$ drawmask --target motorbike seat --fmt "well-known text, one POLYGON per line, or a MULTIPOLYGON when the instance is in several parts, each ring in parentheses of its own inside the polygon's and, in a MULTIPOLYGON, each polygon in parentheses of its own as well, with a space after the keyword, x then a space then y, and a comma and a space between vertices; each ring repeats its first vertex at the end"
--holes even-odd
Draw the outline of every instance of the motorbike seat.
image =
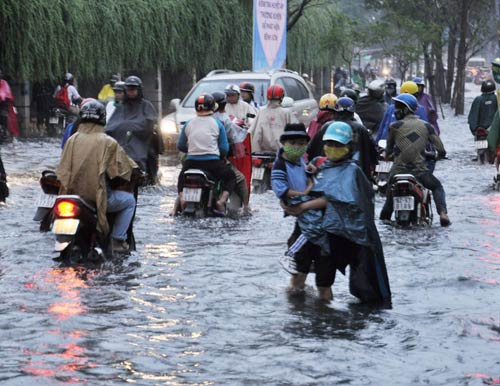
POLYGON ((396 183, 401 182, 406 182, 408 181, 416 184, 418 183, 415 177, 411 174, 397 174, 394 176, 394 180, 396 183))
POLYGON ((186 169, 188 170, 184 171, 184 176, 191 175, 196 175, 201 177, 207 180, 209 183, 214 184, 215 184, 215 178, 207 171, 199 169, 186 169))

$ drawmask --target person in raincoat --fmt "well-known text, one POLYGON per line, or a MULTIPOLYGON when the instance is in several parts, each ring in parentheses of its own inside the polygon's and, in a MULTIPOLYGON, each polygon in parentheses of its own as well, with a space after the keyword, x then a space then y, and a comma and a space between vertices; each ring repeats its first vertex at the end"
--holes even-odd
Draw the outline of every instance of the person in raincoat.
POLYGON ((380 80, 374 80, 368 84, 368 94, 360 98, 359 99, 356 104, 356 111, 361 119, 365 127, 371 132, 373 136, 376 136, 385 113, 387 107, 384 101, 385 83, 380 80))
POLYGON ((3 79, 3 73, 0 68, 0 143, 5 135, 5 137, 11 135, 17 137, 19 134, 16 109, 14 107, 14 98, 9 85, 7 81, 3 79))
POLYGON ((338 99, 336 95, 331 93, 327 93, 322 96, 319 101, 319 111, 317 115, 310 123, 307 132, 310 138, 313 138, 325 123, 332 121, 334 118, 334 107, 338 99))
POLYGON ((417 99, 419 104, 425 109, 425 113, 427 117, 427 121, 433 126, 437 134, 440 135, 440 129, 438 123, 438 114, 434 103, 433 98, 430 94, 424 92, 425 87, 425 83, 421 77, 416 77, 412 80, 418 85, 418 90, 415 96, 417 99))
POLYGON ((109 102, 110 102, 114 101, 115 97, 114 87, 115 83, 119 81, 119 76, 114 74, 115 75, 112 75, 107 83, 103 85, 98 95, 98 100, 105 105, 109 102))
POLYGON ((474 99, 468 115, 468 122, 471 132, 475 137, 475 133, 478 128, 488 129, 492 123, 494 115, 498 109, 497 97, 495 92, 496 88, 495 83, 491 80, 482 81, 481 90, 481 94, 474 99))
POLYGON ((134 214, 136 202, 132 193, 122 189, 130 183, 135 175, 134 170, 138 168, 137 164, 128 157, 117 141, 104 133, 105 115, 105 107, 99 102, 93 99, 87 101, 82 105, 79 113, 80 121, 77 132, 69 138, 64 148, 61 160, 57 169, 56 173, 61 184, 60 194, 77 194, 85 200, 95 204, 97 209, 97 230, 104 241, 111 232, 111 247, 114 252, 126 252, 130 249, 126 241, 127 233, 134 214), (114 224, 110 233, 106 213, 116 213, 114 224), (121 188, 112 189, 117 183, 121 188))
POLYGON ((251 135, 251 144, 252 152, 262 152, 260 151, 276 152, 281 146, 280 141, 280 137, 283 132, 285 125, 291 123, 298 123, 296 118, 291 112, 284 108, 281 104, 285 95, 284 89, 279 85, 271 85, 267 91, 267 105, 260 110, 255 120, 253 121, 249 131, 251 135))
POLYGON ((301 215, 298 220, 303 235, 310 241, 321 246, 323 253, 327 253, 334 263, 334 268, 344 274, 346 267, 350 265, 349 285, 350 293, 364 302, 388 304, 391 300, 391 293, 382 246, 374 220, 374 193, 371 184, 352 157, 352 145, 353 133, 351 128, 346 122, 332 122, 324 134, 324 149, 327 159, 318 167, 314 186, 310 193, 318 198, 286 208, 286 213, 297 216, 301 215), (311 221, 304 212, 314 210, 324 210, 322 221, 311 221))

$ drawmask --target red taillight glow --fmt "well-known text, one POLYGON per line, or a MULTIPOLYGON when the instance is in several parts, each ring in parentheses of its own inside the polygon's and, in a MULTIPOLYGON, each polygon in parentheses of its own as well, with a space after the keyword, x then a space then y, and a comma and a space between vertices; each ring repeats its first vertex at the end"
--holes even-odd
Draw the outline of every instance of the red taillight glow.
POLYGON ((77 205, 73 202, 71 201, 62 200, 64 201, 58 201, 55 207, 55 212, 57 217, 67 218, 71 218, 76 217, 79 213, 79 209, 77 205))
POLYGON ((260 167, 262 163, 262 160, 257 158, 252 158, 252 164, 253 166, 260 167))

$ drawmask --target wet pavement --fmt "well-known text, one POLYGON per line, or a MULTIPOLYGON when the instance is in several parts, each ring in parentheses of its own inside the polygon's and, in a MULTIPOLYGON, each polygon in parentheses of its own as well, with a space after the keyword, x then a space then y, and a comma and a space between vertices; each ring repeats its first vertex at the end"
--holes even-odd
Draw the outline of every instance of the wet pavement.
MULTIPOLYGON (((286 292, 289 276, 277 264, 293 225, 293 219, 284 217, 273 192, 252 196, 253 217, 234 220, 216 218, 197 221, 168 217, 176 192, 175 185, 179 167, 175 156, 162 159, 162 185, 140 192, 135 229, 138 250, 127 259, 92 271, 80 267, 62 268, 53 259, 53 236, 38 232, 38 225, 32 221, 40 171, 56 167, 61 152, 57 140, 19 142, 2 146, 2 155, 9 177, 11 196, 0 210, 0 385, 60 385, 67 384, 110 385, 129 384, 149 385, 500 385, 500 250, 497 243, 500 237, 500 193, 492 190, 494 167, 471 162, 475 148, 464 116, 456 117, 446 108, 446 119, 441 121, 442 137, 450 159, 439 162, 435 173, 445 187, 452 227, 440 228, 436 214, 432 228, 402 230, 377 222, 384 248, 393 297, 393 309, 374 309, 361 305, 349 294, 345 277, 338 275, 334 287, 335 301, 329 305, 316 301, 313 276, 309 278, 307 291, 304 297, 289 297, 286 292)), ((469 85, 468 102, 479 93, 479 87, 469 85)), ((377 197, 377 214, 384 198, 377 197)))

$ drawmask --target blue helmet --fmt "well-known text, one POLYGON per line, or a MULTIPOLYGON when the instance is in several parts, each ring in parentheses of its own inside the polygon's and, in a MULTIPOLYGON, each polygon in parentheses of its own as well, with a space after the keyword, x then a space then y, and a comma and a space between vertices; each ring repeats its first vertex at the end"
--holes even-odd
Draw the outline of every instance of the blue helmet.
POLYGON ((353 138, 353 134, 351 128, 347 123, 338 121, 339 122, 332 122, 327 128, 323 136, 323 141, 332 140, 341 143, 345 145, 351 142, 353 138))
POLYGON ((333 110, 337 112, 341 112, 346 111, 354 113, 355 111, 355 105, 354 100, 349 97, 346 96, 339 98, 333 108, 333 110))
POLYGON ((419 86, 425 86, 425 84, 422 78, 420 77, 415 77, 411 80, 419 86))
POLYGON ((407 93, 404 93, 392 98, 395 102, 399 102, 405 105, 411 112, 415 113, 418 107, 418 102, 416 98, 412 95, 407 93))

